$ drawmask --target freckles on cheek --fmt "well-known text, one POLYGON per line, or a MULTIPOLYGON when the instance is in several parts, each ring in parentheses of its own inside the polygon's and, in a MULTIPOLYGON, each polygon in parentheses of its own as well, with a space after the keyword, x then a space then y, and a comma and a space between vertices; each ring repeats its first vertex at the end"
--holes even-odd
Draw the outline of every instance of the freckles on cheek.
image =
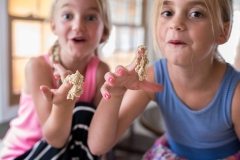
POLYGON ((160 41, 164 40, 165 35, 166 37, 167 30, 164 28, 166 27, 160 24, 158 24, 157 27, 157 36, 158 40, 162 40, 160 41))
POLYGON ((163 55, 165 50, 166 44, 166 38, 167 34, 165 29, 165 31, 162 29, 160 28, 162 27, 158 28, 157 38, 157 42, 160 49, 163 55))
POLYGON ((159 45, 163 45, 165 42, 166 37, 166 33, 162 30, 159 30, 157 36, 157 40, 159 44, 159 45))

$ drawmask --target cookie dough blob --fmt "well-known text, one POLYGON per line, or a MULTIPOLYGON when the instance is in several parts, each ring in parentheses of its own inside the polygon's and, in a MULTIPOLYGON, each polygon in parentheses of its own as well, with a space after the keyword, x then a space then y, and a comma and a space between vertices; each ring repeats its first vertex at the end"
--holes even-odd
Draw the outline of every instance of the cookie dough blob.
POLYGON ((67 97, 67 99, 72 99, 73 101, 74 97, 80 97, 80 96, 83 92, 84 77, 80 74, 78 70, 77 70, 75 74, 68 75, 65 79, 64 78, 63 84, 69 83, 73 85, 71 89, 69 91, 67 97))
POLYGON ((141 81, 145 79, 147 75, 146 72, 146 67, 147 67, 149 62, 148 57, 147 58, 148 52, 146 46, 142 45, 138 46, 138 47, 136 51, 136 58, 135 56, 136 61, 135 62, 137 65, 135 69, 135 70, 138 74, 140 82, 141 81))

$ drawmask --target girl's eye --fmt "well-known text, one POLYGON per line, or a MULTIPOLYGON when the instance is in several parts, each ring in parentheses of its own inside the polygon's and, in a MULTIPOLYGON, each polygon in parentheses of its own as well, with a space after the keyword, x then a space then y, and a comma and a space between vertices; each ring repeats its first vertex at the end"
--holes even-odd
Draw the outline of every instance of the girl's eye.
POLYGON ((62 17, 65 19, 72 19, 73 16, 70 14, 64 14, 62 17))
POLYGON ((161 13, 163 14, 162 15, 165 17, 172 16, 172 13, 169 11, 165 11, 161 13))
POLYGON ((192 17, 198 18, 203 16, 203 14, 197 11, 193 12, 189 15, 192 17))
POLYGON ((87 16, 87 18, 86 19, 90 21, 93 21, 97 19, 96 16, 87 16))

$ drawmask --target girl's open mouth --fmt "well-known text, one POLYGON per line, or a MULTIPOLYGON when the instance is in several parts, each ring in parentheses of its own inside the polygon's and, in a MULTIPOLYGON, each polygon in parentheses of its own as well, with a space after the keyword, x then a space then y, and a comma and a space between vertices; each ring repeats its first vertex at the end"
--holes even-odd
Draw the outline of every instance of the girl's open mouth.
POLYGON ((183 45, 187 44, 183 41, 179 40, 172 40, 168 41, 169 44, 178 45, 183 45))
POLYGON ((74 43, 79 43, 87 41, 83 38, 73 38, 72 41, 76 42, 74 43))

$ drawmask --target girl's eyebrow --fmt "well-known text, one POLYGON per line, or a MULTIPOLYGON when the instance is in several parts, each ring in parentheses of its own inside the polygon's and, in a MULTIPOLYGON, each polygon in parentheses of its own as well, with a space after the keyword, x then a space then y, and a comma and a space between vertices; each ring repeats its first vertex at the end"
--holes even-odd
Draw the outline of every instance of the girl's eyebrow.
POLYGON ((91 10, 99 12, 99 9, 96 7, 90 7, 89 10, 91 10))
POLYGON ((190 1, 192 2, 188 2, 188 5, 193 6, 197 6, 195 5, 201 6, 205 8, 207 8, 206 4, 202 1, 190 1))
MULTIPOLYGON (((60 7, 62 8, 69 7, 73 7, 71 6, 75 7, 74 6, 68 3, 64 4, 60 7)), ((98 11, 100 10, 96 7, 89 7, 88 10, 98 11)))
POLYGON ((169 5, 173 4, 173 2, 168 0, 164 0, 163 5, 169 5))
MULTIPOLYGON (((187 5, 190 6, 194 6, 198 5, 203 7, 206 8, 207 8, 206 4, 204 2, 197 0, 193 1, 195 0, 188 2, 187 1, 187 5)), ((170 0, 165 0, 163 3, 163 5, 170 5, 174 4, 174 2, 170 0)))
POLYGON ((59 8, 61 8, 72 6, 70 4, 66 3, 64 4, 59 8))

